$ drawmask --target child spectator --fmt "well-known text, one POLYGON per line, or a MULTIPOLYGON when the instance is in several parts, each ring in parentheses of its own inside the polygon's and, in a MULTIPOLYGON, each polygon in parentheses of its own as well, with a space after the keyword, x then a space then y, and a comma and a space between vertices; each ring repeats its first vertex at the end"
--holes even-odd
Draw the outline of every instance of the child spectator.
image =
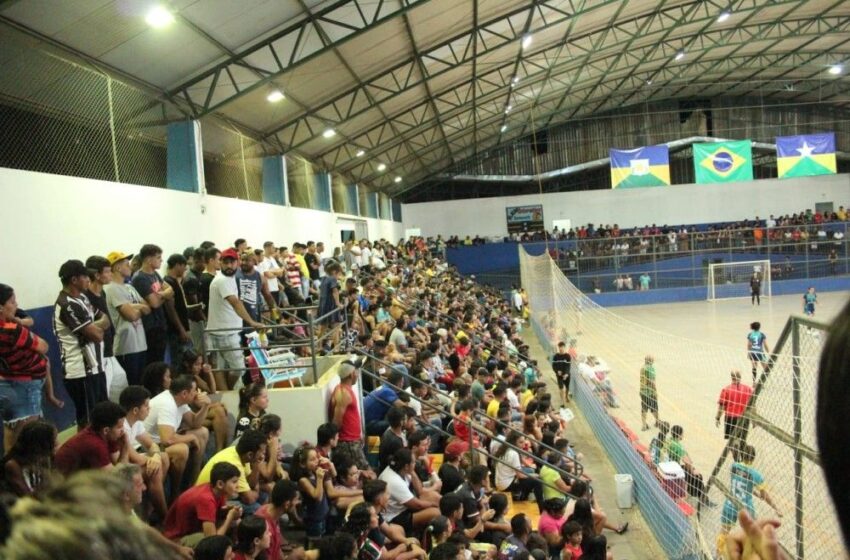
POLYGON ((241 520, 237 527, 236 532, 237 540, 233 549, 234 555, 233 560, 254 560, 258 558, 266 558, 264 552, 269 548, 270 542, 270 533, 265 519, 254 515, 248 515, 241 520))
POLYGON ((261 383, 252 383, 239 390, 239 408, 235 431, 234 435, 234 439, 238 438, 247 430, 251 428, 254 420, 258 419, 264 415, 269 405, 268 392, 265 386, 261 383))
POLYGON ((296 481, 302 493, 305 509, 303 518, 307 535, 311 538, 318 538, 324 536, 326 529, 326 519, 329 513, 329 505, 328 490, 332 488, 332 476, 327 476, 330 471, 320 466, 320 458, 315 448, 307 446, 297 450, 293 461, 293 470, 290 477, 296 481))

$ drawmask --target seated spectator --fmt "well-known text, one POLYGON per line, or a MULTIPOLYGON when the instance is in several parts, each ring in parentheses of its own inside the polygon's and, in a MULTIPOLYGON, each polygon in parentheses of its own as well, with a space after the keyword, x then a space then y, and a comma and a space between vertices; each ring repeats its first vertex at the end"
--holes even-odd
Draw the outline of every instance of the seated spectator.
POLYGON ((456 544, 452 542, 445 542, 434 548, 429 555, 429 560, 457 560, 466 557, 462 554, 464 550, 456 544))
POLYGON ((213 535, 202 539, 197 545, 194 550, 194 560, 232 560, 233 556, 232 549, 232 541, 227 536, 221 535, 213 535))
POLYGON ((55 465, 58 471, 66 476, 85 469, 110 469, 120 462, 126 462, 127 448, 125 441, 124 430, 125 411, 119 405, 110 401, 103 401, 92 407, 89 425, 66 441, 56 452, 55 465))
POLYGON ((386 420, 386 415, 392 406, 398 406, 402 404, 398 397, 398 392, 403 385, 403 375, 398 371, 391 369, 385 380, 379 388, 372 391, 364 398, 363 404, 367 435, 382 435, 389 426, 386 420))
POLYGON ((544 498, 548 500, 557 498, 565 501, 569 498, 565 495, 571 493, 571 488, 568 482, 564 480, 564 476, 555 468, 561 460, 560 454, 555 452, 549 452, 546 456, 546 460, 542 465, 540 472, 540 478, 544 484, 543 489, 544 498))
POLYGON ((436 547, 448 541, 454 530, 452 520, 442 514, 434 518, 425 529, 425 539, 423 544, 426 552, 430 552, 436 547))
POLYGON ((518 500, 522 501, 527 500, 530 494, 534 494, 539 510, 543 513, 543 489, 541 481, 534 474, 523 471, 519 452, 515 449, 523 445, 525 438, 520 432, 511 431, 504 442, 499 446, 494 455, 496 460, 495 479, 497 490, 515 492, 518 500))
POLYGON ((544 511, 538 522, 538 533, 543 536, 548 546, 549 554, 557 557, 564 543, 561 534, 562 527, 566 521, 565 508, 566 510, 566 500, 559 497, 547 499, 544 503, 544 511))
POLYGON ((678 425, 674 425, 671 430, 670 437, 665 446, 665 450, 669 461, 673 461, 680 464, 685 474, 685 479, 689 495, 696 497, 704 506, 713 507, 717 505, 709 499, 706 493, 702 475, 697 472, 688 454, 681 442, 683 434, 683 428, 678 425))
POLYGON ((332 483, 333 475, 328 467, 333 465, 326 459, 320 458, 315 448, 307 446, 298 449, 293 459, 293 468, 291 474, 291 479, 297 482, 303 496, 304 508, 303 519, 307 536, 311 538, 320 538, 326 533, 326 521, 329 511, 329 495, 332 491, 332 483))
POLYGON ((525 514, 520 513, 513 516, 510 523, 511 527, 511 534, 504 539, 499 548, 499 560, 516 560, 522 552, 528 552, 527 544, 531 531, 531 525, 525 514))
POLYGON ((258 467, 262 491, 267 493, 271 491, 272 484, 279 480, 289 478, 287 471, 283 467, 284 456, 281 446, 280 438, 282 427, 281 418, 275 414, 268 414, 261 417, 254 428, 267 436, 267 448, 264 459, 258 463, 258 467))
POLYGON ((267 437, 261 432, 257 430, 247 430, 234 446, 228 447, 214 455, 200 472, 195 485, 207 485, 210 481, 211 472, 215 465, 222 463, 230 463, 239 470, 239 480, 237 485, 238 503, 233 505, 241 506, 245 512, 252 514, 260 507, 262 499, 259 488, 259 472, 258 464, 263 462, 267 448, 267 437))
POLYGON ((603 529, 608 529, 621 534, 627 531, 628 527, 628 522, 619 526, 615 526, 609 522, 607 515, 599 506, 594 496, 591 495, 590 488, 586 482, 582 480, 575 480, 572 486, 572 497, 567 504, 566 513, 568 519, 573 512, 579 500, 583 498, 589 500, 591 507, 591 512, 593 519, 593 523, 595 534, 601 534, 603 529))
POLYGON ((381 472, 379 479, 387 482, 389 493, 389 499, 386 511, 386 520, 400 525, 407 534, 422 530, 431 520, 439 514, 438 506, 439 500, 429 500, 417 498, 409 488, 408 478, 413 475, 414 463, 412 454, 409 449, 404 448, 396 451, 392 457, 387 467, 381 472))
POLYGON ((670 430, 670 426, 669 422, 663 420, 658 422, 658 426, 659 432, 657 436, 651 440, 649 448, 650 457, 655 465, 667 460, 666 447, 666 439, 670 430))
POLYGON ((43 420, 36 420, 26 424, 20 431, 16 440, 2 460, 2 471, 0 471, 0 491, 9 492, 19 497, 35 494, 46 489, 54 462, 54 452, 56 448, 57 432, 55 426, 43 420))
POLYGON ((292 480, 278 480, 271 492, 269 502, 260 507, 255 513, 257 517, 265 519, 269 533, 270 540, 267 552, 267 560, 281 560, 284 556, 283 552, 284 546, 291 551, 291 546, 285 542, 280 529, 280 519, 283 515, 292 513, 300 503, 300 497, 297 484, 292 480))
POLYGON ((411 560, 415 558, 426 560, 426 552, 418 544, 408 544, 404 546, 396 546, 389 550, 371 538, 372 532, 378 530, 380 519, 373 504, 362 502, 354 506, 342 528, 342 532, 349 534, 354 538, 356 543, 358 560, 411 560))
MULTIPOLYGON (((195 353, 194 349, 188 349, 183 352, 183 373, 190 375, 195 379, 198 389, 210 395, 216 394, 218 388, 210 364, 205 362, 203 357, 195 353)), ((230 428, 227 407, 221 402, 211 402, 208 409, 207 416, 203 424, 207 429, 212 431, 215 437, 215 450, 219 451, 228 445, 230 428)), ((190 404, 190 408, 197 410, 197 404, 190 404)))
POLYGON ((345 514, 351 505, 363 501, 363 495, 359 470, 347 457, 343 457, 334 462, 334 467, 337 473, 334 483, 334 497, 330 500, 340 513, 345 514))
POLYGON ((482 542, 490 543, 498 549, 503 541, 511 531, 510 523, 505 518, 509 503, 506 495, 501 493, 495 493, 490 497, 489 504, 494 513, 493 518, 485 523, 485 529, 479 539, 482 542))
POLYGON ((328 459, 332 459, 332 454, 334 449, 338 443, 339 428, 334 424, 329 422, 321 425, 317 429, 317 442, 316 449, 320 457, 328 459))
POLYGON ((561 560, 577 560, 581 558, 584 552, 581 546, 583 539, 583 528, 578 522, 573 521, 563 523, 561 530, 561 537, 564 543, 563 549, 561 552, 561 560))
POLYGON ((246 431, 252 427, 252 423, 264 415, 269 405, 268 391, 263 383, 252 383, 239 390, 239 406, 234 437, 234 439, 238 438, 246 431))
POLYGON ((188 465, 191 480, 196 480, 210 433, 203 425, 210 402, 208 395, 198 391, 194 379, 184 375, 176 378, 170 382, 169 387, 153 397, 150 401, 150 412, 145 422, 145 429, 153 441, 166 450, 169 457, 171 466, 169 470, 173 492, 182 488, 183 475, 188 465), (193 403, 200 408, 195 412, 188 406, 193 403))
POLYGON ((407 446, 406 428, 413 427, 412 414, 408 408, 392 407, 387 414, 388 429, 381 435, 378 458, 381 471, 386 468, 391 458, 396 451, 407 446))
MULTIPOLYGON (((417 430, 408 436, 408 447, 411 451, 414 457, 415 465, 413 483, 414 491, 421 496, 424 491, 440 493, 442 484, 431 466, 432 459, 428 452, 430 445, 430 437, 422 430, 417 430), (418 489, 417 484, 422 487, 418 489)), ((439 499, 438 495, 435 499, 439 499)))
POLYGON ((192 487, 181 494, 169 509, 164 525, 163 533, 168 538, 190 547, 199 542, 204 537, 216 535, 226 535, 240 518, 242 511, 240 507, 228 507, 222 523, 218 524, 218 514, 226 505, 227 500, 238 496, 238 486, 241 472, 234 464, 222 462, 214 465, 210 471, 210 483, 192 487))
POLYGON ((128 462, 144 468, 143 473, 144 481, 148 489, 152 504, 160 519, 164 519, 167 512, 164 484, 170 465, 168 455, 160 450, 158 445, 145 430, 144 421, 150 412, 150 392, 142 386, 129 386, 120 393, 119 404, 125 410, 124 431, 127 449, 128 462))
POLYGON ((443 456, 443 462, 438 471, 438 476, 442 483, 441 492, 443 494, 453 492, 463 484, 464 480, 464 475, 462 469, 462 462, 464 454, 458 445, 448 445, 444 451, 443 456))
POLYGON ((253 560, 267 557, 264 553, 269 547, 270 543, 270 533, 265 519, 254 515, 248 515, 242 518, 236 529, 236 542, 233 548, 234 555, 233 560, 253 560))

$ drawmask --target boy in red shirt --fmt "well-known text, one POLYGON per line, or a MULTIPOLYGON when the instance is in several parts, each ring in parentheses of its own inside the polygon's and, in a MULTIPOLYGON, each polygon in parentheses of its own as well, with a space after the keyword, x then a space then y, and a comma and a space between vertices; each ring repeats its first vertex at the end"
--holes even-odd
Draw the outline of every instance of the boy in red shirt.
POLYGON ((90 415, 90 424, 72 437, 61 446, 55 455, 55 466, 63 475, 67 476, 80 470, 112 468, 116 464, 127 461, 127 448, 125 444, 124 426, 125 412, 121 406, 110 401, 97 403, 92 409, 90 415))
POLYGON ((217 528, 216 523, 219 510, 225 507, 227 499, 236 499, 240 473, 236 466, 221 461, 213 466, 210 477, 210 483, 192 487, 181 494, 168 511, 163 532, 167 538, 180 541, 184 546, 192 547, 205 537, 215 535, 225 535, 240 517, 242 511, 240 507, 228 508, 224 521, 217 528))

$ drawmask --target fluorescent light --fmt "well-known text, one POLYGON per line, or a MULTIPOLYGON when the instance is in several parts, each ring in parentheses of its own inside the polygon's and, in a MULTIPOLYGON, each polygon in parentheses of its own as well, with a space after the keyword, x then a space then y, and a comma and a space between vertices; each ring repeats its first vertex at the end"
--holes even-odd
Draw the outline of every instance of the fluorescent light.
POLYGON ((843 71, 843 65, 839 64, 835 64, 831 66, 830 67, 828 71, 828 72, 833 75, 838 75, 842 73, 843 71))
POLYGON ((275 103, 280 101, 285 98, 284 94, 280 90, 276 89, 268 94, 266 98, 268 102, 275 103))
POLYGON ((397 175, 394 179, 395 184, 396 183, 398 183, 402 182, 402 177, 398 176, 397 175))
POLYGON ((522 49, 526 49, 531 45, 532 41, 532 36, 531 34, 527 34, 523 37, 522 41, 521 46, 522 44, 522 49))
POLYGON ((336 131, 331 128, 327 128, 322 134, 322 136, 327 139, 329 139, 335 136, 336 135, 336 131))
POLYGON ((503 125, 500 130, 502 133, 506 132, 507 128, 508 128, 507 125, 503 125))
POLYGON ((173 23, 175 19, 173 14, 163 6, 157 5, 150 9, 145 17, 146 23, 155 29, 163 28, 173 23))
POLYGON ((652 80, 650 79, 645 81, 647 85, 652 85, 652 80))
POLYGON ((719 23, 722 23, 728 20, 731 16, 731 12, 727 10, 725 10, 721 12, 716 21, 719 23))
POLYGON ((519 77, 518 76, 514 76, 512 79, 512 85, 516 85, 519 81, 519 77))
POLYGON ((505 112, 506 114, 510 112, 512 109, 512 105, 508 105, 506 108, 505 112))
POLYGON ((684 51, 679 51, 675 56, 675 60, 678 61, 684 58, 685 54, 684 51))
POLYGON ((381 172, 385 171, 387 166, 383 163, 379 163, 377 167, 377 169, 380 173, 381 172))
POLYGON ((356 152, 355 156, 359 158, 365 155, 365 151, 361 149, 356 152))

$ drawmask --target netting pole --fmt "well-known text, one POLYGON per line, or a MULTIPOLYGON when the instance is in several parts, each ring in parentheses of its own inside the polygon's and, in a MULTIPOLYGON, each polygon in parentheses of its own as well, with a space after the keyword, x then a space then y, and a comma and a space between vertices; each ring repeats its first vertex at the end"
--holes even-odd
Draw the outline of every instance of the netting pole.
POLYGON ((117 152, 117 144, 113 101, 112 84, 112 80, 108 75, 106 78, 108 101, 109 120, 111 139, 112 155, 115 181, 120 183, 120 177, 117 152))
POLYGON ((246 200, 250 200, 250 194, 249 190, 247 172, 245 159, 244 142, 244 137, 240 132, 239 136, 240 144, 240 150, 241 164, 243 179, 244 189, 245 187, 246 200))
POLYGON ((795 522, 796 536, 796 553, 799 560, 804 560, 804 537, 803 514, 804 510, 803 497, 803 459, 800 448, 802 441, 802 414, 801 391, 801 371, 799 359, 800 353, 800 324, 794 321, 791 334, 792 344, 792 401, 793 423, 794 459, 795 522))

